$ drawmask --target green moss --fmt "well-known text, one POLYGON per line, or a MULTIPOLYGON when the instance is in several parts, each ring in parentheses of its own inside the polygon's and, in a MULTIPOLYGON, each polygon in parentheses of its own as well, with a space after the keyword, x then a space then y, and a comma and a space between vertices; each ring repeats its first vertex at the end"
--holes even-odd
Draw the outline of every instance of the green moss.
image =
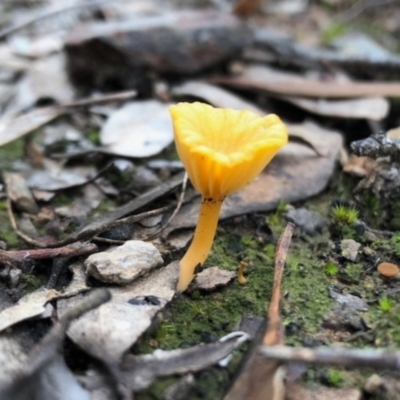
POLYGON ((335 264, 331 263, 327 263, 325 266, 325 274, 330 277, 334 276, 338 273, 339 269, 335 264))
POLYGON ((389 229, 392 230, 396 230, 396 231, 400 230, 400 201, 392 201, 390 205, 390 217, 388 223, 389 221, 389 229))
POLYGON ((43 276, 34 275, 28 274, 22 274, 20 278, 20 283, 24 286, 23 293, 24 295, 28 294, 41 287, 46 283, 46 278, 43 276))
POLYGON ((341 269, 339 275, 338 275, 341 281, 348 284, 356 284, 360 283, 362 275, 364 271, 363 266, 359 264, 348 263, 345 267, 341 269))
POLYGON ((341 225, 351 225, 355 223, 358 217, 358 211, 354 208, 350 207, 346 207, 342 205, 336 205, 332 210, 332 215, 333 223, 341 225))
POLYGON ((393 307, 392 302, 385 296, 381 298, 380 298, 378 302, 378 306, 381 312, 387 313, 391 311, 393 307))
POLYGON ((335 369, 329 369, 327 375, 327 380, 329 385, 333 387, 338 387, 340 384, 342 380, 340 371, 339 371, 335 369))
POLYGON ((19 242, 18 238, 11 226, 9 220, 8 215, 6 209, 6 201, 0 201, 0 240, 4 241, 7 245, 7 249, 14 249, 19 242))
POLYGON ((5 145, 0 147, 0 169, 9 169, 13 162, 18 159, 22 159, 24 152, 24 138, 22 138, 11 142, 5 145))
POLYGON ((99 133, 99 131, 89 131, 86 136, 88 140, 96 146, 100 144, 99 133))
POLYGON ((332 43, 335 39, 342 35, 347 31, 348 27, 348 26, 342 23, 338 22, 333 22, 322 32, 321 37, 321 41, 323 45, 328 45, 332 43))
POLYGON ((105 214, 110 211, 116 207, 116 204, 114 200, 110 199, 104 199, 98 206, 98 207, 90 212, 88 216, 89 219, 92 218, 97 215, 101 215, 105 214))
POLYGON ((383 260, 388 261, 394 262, 399 261, 395 259, 400 259, 400 234, 397 233, 387 240, 385 239, 381 240, 377 240, 371 243, 370 246, 372 249, 378 252, 383 260))
POLYGON ((51 203, 53 207, 57 208, 58 207, 64 207, 71 206, 73 202, 73 196, 69 196, 65 194, 59 193, 58 192, 54 198, 53 198, 51 203))
POLYGON ((269 214, 267 218, 266 219, 267 224, 271 227, 271 229, 281 232, 283 231, 284 227, 284 214, 286 207, 287 203, 281 200, 277 205, 277 206, 274 212, 269 214))
POLYGON ((400 304, 399 300, 392 298, 389 299, 385 296, 380 299, 375 307, 370 307, 369 312, 365 315, 365 319, 368 325, 371 326, 374 337, 374 346, 379 347, 383 347, 398 348, 400 345, 400 304))

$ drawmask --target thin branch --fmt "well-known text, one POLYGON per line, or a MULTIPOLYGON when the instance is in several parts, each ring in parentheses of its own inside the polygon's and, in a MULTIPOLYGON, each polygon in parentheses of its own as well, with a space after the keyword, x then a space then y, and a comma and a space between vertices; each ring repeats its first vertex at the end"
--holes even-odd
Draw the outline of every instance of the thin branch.
POLYGON ((96 245, 91 243, 84 243, 78 242, 67 246, 56 248, 52 248, 32 249, 16 251, 8 251, 0 250, 0 260, 2 256, 3 257, 11 259, 17 261, 41 259, 52 259, 60 257, 76 257, 93 253, 99 250, 96 245))
POLYGON ((266 359, 287 362, 300 362, 308 364, 335 366, 357 368, 367 368, 384 369, 400 371, 400 351, 396 351, 392 349, 356 349, 338 348, 322 347, 313 349, 307 348, 298 348, 286 346, 260 346, 260 352, 266 359))
POLYGON ((263 340, 263 344, 268 345, 275 345, 283 343, 283 330, 279 310, 281 290, 281 285, 285 262, 291 241, 295 225, 289 222, 286 227, 280 238, 275 251, 274 274, 274 278, 271 299, 268 311, 268 326, 263 340))
POLYGON ((161 233, 171 222, 175 217, 179 211, 183 203, 187 185, 188 179, 188 175, 189 174, 185 173, 182 183, 182 187, 180 195, 175 209, 169 218, 166 222, 160 229, 155 232, 150 234, 146 237, 141 240, 148 240, 155 237, 161 233))
POLYGON ((10 198, 7 198, 6 204, 8 217, 12 228, 18 237, 25 241, 27 243, 35 247, 45 248, 47 246, 42 243, 38 241, 33 239, 21 231, 19 229, 16 222, 12 207, 12 204, 10 198))
POLYGON ((360 0, 354 4, 349 8, 345 11, 336 17, 339 21, 344 22, 350 22, 357 17, 370 8, 375 8, 389 5, 389 4, 398 2, 398 0, 360 0))
POLYGON ((108 243, 106 244, 117 245, 121 245, 125 243, 127 241, 123 240, 119 240, 106 238, 105 237, 95 236, 92 240, 97 242, 108 243))
POLYGON ((66 330, 73 321, 82 315, 98 307, 111 299, 111 293, 106 289, 96 289, 74 306, 63 314, 58 323, 55 324, 49 332, 32 351, 29 356, 30 363, 26 366, 25 375, 30 375, 48 363, 54 358, 56 351, 60 350, 62 345, 66 330))
POLYGON ((4 40, 10 35, 18 31, 29 27, 41 21, 55 16, 58 14, 63 14, 67 12, 82 8, 87 8, 101 5, 108 2, 111 2, 111 0, 95 0, 90 2, 84 2, 77 4, 72 5, 65 7, 51 7, 39 15, 22 22, 9 27, 5 28, 0 31, 0 40, 4 40))

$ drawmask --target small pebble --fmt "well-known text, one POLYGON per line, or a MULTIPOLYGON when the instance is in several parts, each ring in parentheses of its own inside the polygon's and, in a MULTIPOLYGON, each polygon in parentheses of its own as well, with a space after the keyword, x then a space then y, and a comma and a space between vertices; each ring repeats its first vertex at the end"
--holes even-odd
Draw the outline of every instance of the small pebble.
POLYGON ((324 220, 317 214, 308 210, 304 208, 297 209, 293 209, 288 211, 286 215, 286 219, 290 222, 294 223, 299 229, 302 234, 315 235, 321 232, 325 224, 324 220))
POLYGON ((379 273, 383 276, 387 278, 391 278, 396 277, 399 273, 399 269, 395 264, 386 262, 382 262, 384 263, 379 264, 377 268, 379 273))
MULTIPOLYGON (((121 285, 126 285, 152 269, 162 264, 163 260, 160 253, 153 244, 141 241, 130 240, 121 246, 111 248, 106 251, 90 255, 84 263, 87 273, 102 282, 121 285)), ((149 302, 150 297, 155 297, 150 300, 155 305, 154 301, 158 301, 157 297, 151 296, 147 296, 146 301, 149 302)))
POLYGON ((359 248, 360 248, 361 244, 357 242, 352 239, 345 239, 341 241, 341 253, 343 257, 351 261, 355 261, 357 257, 359 248))

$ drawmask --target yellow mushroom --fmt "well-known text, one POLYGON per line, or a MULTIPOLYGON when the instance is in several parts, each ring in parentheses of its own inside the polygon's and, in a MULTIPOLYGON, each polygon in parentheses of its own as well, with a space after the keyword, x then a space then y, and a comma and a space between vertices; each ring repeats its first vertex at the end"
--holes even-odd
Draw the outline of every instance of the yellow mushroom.
POLYGON ((248 185, 264 168, 271 160, 281 147, 287 143, 288 137, 286 128, 277 115, 272 114, 262 117, 250 111, 241 111, 215 108, 209 105, 197 103, 179 103, 168 108, 172 117, 176 147, 181 160, 195 189, 201 194, 202 198, 199 216, 192 243, 180 263, 180 274, 177 290, 182 292, 187 288, 193 278, 196 266, 203 263, 206 259, 211 248, 217 226, 220 209, 223 201, 226 196, 248 185))

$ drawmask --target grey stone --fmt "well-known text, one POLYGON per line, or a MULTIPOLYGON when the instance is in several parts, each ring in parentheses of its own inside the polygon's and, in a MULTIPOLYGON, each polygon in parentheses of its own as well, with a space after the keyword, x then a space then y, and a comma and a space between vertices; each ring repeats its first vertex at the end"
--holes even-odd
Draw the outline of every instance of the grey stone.
POLYGON ((136 241, 132 240, 127 242, 121 246, 111 248, 107 251, 90 255, 85 262, 86 269, 88 274, 103 282, 124 285, 130 283, 140 276, 157 266, 164 263, 160 253, 153 244, 141 241, 136 241))
POLYGON ((319 215, 304 208, 289 210, 286 215, 286 219, 290 222, 294 223, 300 230, 303 233, 311 235, 314 235, 322 230, 325 224, 323 220, 319 215))
POLYGON ((357 242, 352 239, 345 239, 341 241, 341 253, 343 257, 350 261, 355 261, 357 257, 359 248, 360 248, 361 244, 357 242))

